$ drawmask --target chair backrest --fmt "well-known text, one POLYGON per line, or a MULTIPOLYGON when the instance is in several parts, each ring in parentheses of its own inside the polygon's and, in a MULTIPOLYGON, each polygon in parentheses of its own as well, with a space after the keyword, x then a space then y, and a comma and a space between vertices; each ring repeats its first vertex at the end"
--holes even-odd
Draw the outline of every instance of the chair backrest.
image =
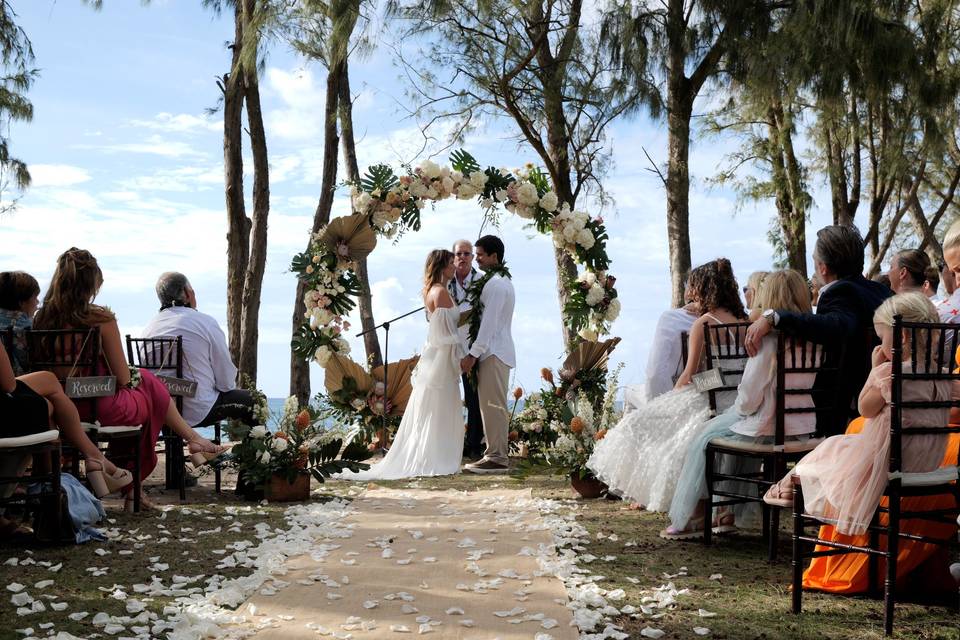
MULTIPOLYGON (((131 366, 152 371, 157 374, 175 375, 178 379, 183 377, 182 336, 165 336, 145 338, 134 338, 126 333, 126 347, 128 361, 131 366)), ((183 398, 179 395, 173 395, 178 411, 182 411, 183 398)))
POLYGON ((715 415, 718 410, 718 394, 737 389, 745 367, 747 355, 745 347, 745 338, 747 329, 751 323, 747 322, 739 322, 723 324, 704 324, 704 347, 707 369, 719 368, 723 371, 724 385, 708 391, 711 413, 715 415))
MULTIPOLYGON (((60 383, 64 385, 66 378, 72 376, 97 376, 103 374, 101 355, 101 339, 98 327, 88 329, 68 329, 44 330, 32 329, 26 332, 27 346, 32 371, 46 370, 55 374, 60 383)), ((83 419, 91 421, 96 420, 96 398, 73 398, 83 419)))
POLYGON ((960 406, 960 400, 954 400, 951 396, 945 399, 904 401, 904 385, 912 381, 943 382, 954 384, 960 380, 960 370, 956 369, 953 355, 960 340, 960 325, 953 324, 905 322, 898 314, 894 319, 893 329, 891 397, 890 408, 890 454, 889 469, 892 474, 902 471, 902 445, 906 438, 932 434, 960 433, 960 427, 947 424, 930 424, 914 425, 904 428, 904 410, 929 409, 947 409, 960 406), (909 348, 909 370, 905 371, 903 365, 904 348, 909 348))
POLYGON ((815 390, 811 379, 809 385, 793 386, 788 381, 797 379, 793 374, 809 374, 814 376, 826 372, 839 372, 842 359, 842 346, 828 346, 779 332, 777 338, 776 407, 774 437, 774 446, 780 446, 784 444, 787 415, 812 414, 819 429, 819 414, 834 414, 842 403, 838 386, 834 385, 829 389, 815 390), (787 407, 787 398, 791 396, 804 396, 808 396, 812 399, 809 407, 787 407))

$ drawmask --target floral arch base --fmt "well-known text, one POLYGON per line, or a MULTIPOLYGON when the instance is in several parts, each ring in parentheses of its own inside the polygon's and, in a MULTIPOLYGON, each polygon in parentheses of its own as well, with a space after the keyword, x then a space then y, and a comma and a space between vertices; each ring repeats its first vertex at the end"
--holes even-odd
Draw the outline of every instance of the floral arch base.
MULTIPOLYGON (((350 327, 346 319, 364 285, 356 275, 356 263, 374 250, 378 237, 395 238, 408 231, 419 231, 423 207, 450 198, 477 201, 490 221, 497 224, 501 208, 524 219, 541 234, 552 234, 554 245, 569 254, 578 266, 578 278, 567 283, 568 299, 562 310, 564 323, 583 340, 594 340, 607 333, 621 310, 614 279, 608 272, 610 262, 606 249, 607 234, 602 218, 571 209, 570 204, 559 201, 546 173, 531 165, 513 172, 492 167, 484 169, 466 150, 452 152, 450 166, 441 166, 429 160, 399 176, 387 164, 370 167, 359 183, 351 186, 353 214, 336 218, 312 237, 308 250, 294 257, 291 268, 306 285, 304 321, 292 343, 295 353, 324 367, 348 360, 349 345, 342 335, 350 327)), ((386 397, 379 405, 375 399, 362 410, 359 398, 351 402, 356 411, 365 413, 372 405, 381 411, 390 401, 386 397)), ((383 386, 373 385, 373 394, 383 386)))

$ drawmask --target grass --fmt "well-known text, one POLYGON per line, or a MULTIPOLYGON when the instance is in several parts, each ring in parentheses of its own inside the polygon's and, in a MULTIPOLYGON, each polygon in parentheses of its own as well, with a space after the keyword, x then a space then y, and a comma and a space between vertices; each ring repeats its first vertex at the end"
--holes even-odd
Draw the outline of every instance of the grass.
MULTIPOLYGON (((685 565, 688 575, 671 578, 678 589, 688 588, 690 593, 678 597, 678 605, 656 620, 636 620, 625 616, 617 622, 634 638, 648 625, 666 631, 664 638, 695 638, 693 626, 709 627, 713 638, 750 639, 882 639, 882 602, 867 599, 804 593, 804 614, 796 617, 789 612, 789 560, 769 565, 759 537, 747 534, 723 537, 707 549, 699 543, 665 542, 656 535, 667 523, 662 515, 626 510, 621 502, 602 500, 579 501, 578 521, 590 531, 589 553, 599 558, 594 563, 581 565, 604 577, 602 587, 624 589, 627 598, 618 604, 638 606, 646 591, 669 582, 662 574, 677 574, 685 565), (699 608, 717 613, 716 617, 700 618, 699 608), (719 581, 708 578, 717 572, 724 577, 719 581), (626 541, 636 541, 636 546, 624 547, 626 541), (603 556, 616 556, 606 563, 603 556)), ((132 584, 151 582, 150 557, 170 567, 159 574, 168 583, 173 575, 192 576, 211 573, 220 555, 213 553, 239 540, 257 541, 253 526, 260 521, 282 528, 284 505, 243 503, 228 493, 217 496, 207 485, 188 490, 189 503, 166 511, 130 515, 111 510, 105 527, 117 535, 108 542, 56 548, 1 547, 0 560, 31 558, 35 564, 1 565, 0 639, 23 637, 15 630, 32 626, 38 636, 46 636, 38 624, 51 621, 57 630, 87 638, 98 630, 89 622, 98 611, 127 616, 124 599, 114 598, 114 585, 122 585, 132 596, 132 584), (69 604, 65 612, 47 611, 19 618, 4 586, 12 581, 21 583, 36 598, 35 582, 53 578, 57 583, 44 591, 69 604), (90 616, 80 622, 68 619, 69 612, 88 611, 90 616), (106 567, 106 575, 92 577, 87 567, 106 567), (63 568, 54 574, 47 567, 61 563, 63 568), (236 522, 241 531, 228 531, 236 522), (231 514, 238 507, 249 511, 231 514), (99 556, 97 549, 110 552, 99 556)), ((467 490, 494 486, 531 488, 535 496, 558 499, 572 497, 567 478, 535 476, 519 481, 511 478, 462 476, 379 483, 387 487, 467 490)), ((948 607, 906 603, 897 605, 895 639, 942 640, 960 638, 957 611, 948 607)), ((168 601, 158 598, 147 603, 149 609, 160 614, 168 601)), ((173 502, 174 492, 152 492, 150 497, 173 502)), ((781 558, 789 558, 788 536, 782 535, 781 558)), ((345 486, 334 482, 323 489, 338 494, 345 486)), ((244 569, 219 570, 226 577, 238 576, 244 569)))

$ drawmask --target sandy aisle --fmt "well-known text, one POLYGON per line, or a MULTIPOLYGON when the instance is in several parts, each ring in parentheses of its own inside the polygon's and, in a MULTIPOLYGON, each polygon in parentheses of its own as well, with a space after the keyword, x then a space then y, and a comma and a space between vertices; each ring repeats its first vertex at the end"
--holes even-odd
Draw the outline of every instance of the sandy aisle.
POLYGON ((253 636, 258 640, 330 637, 363 639, 392 638, 428 633, 437 638, 492 639, 577 639, 566 604, 566 594, 559 579, 540 575, 534 550, 553 541, 550 532, 546 531, 527 490, 458 491, 396 490, 372 488, 354 500, 357 512, 343 524, 354 526, 352 539, 317 539, 318 544, 342 545, 319 562, 306 555, 290 559, 288 575, 277 577, 291 584, 272 595, 255 594, 241 609, 246 612, 251 604, 256 608, 252 621, 258 626, 268 625, 253 636))

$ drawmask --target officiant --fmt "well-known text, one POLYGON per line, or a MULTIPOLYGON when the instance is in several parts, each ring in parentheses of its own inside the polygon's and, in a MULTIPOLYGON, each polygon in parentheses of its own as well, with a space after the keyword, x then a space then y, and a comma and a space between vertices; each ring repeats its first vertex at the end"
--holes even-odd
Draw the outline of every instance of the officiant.
MULTIPOLYGON (((450 294, 462 314, 472 309, 467 301, 467 293, 477 274, 476 270, 473 266, 473 247, 471 241, 460 239, 453 244, 452 250, 454 254, 455 276, 450 281, 448 287, 450 294)), ((463 455, 466 459, 479 460, 484 454, 483 438, 483 427, 478 394, 469 377, 465 373, 462 377, 465 404, 467 409, 467 419, 463 455)), ((460 327, 461 338, 466 342, 468 338, 469 324, 465 324, 460 327)))

